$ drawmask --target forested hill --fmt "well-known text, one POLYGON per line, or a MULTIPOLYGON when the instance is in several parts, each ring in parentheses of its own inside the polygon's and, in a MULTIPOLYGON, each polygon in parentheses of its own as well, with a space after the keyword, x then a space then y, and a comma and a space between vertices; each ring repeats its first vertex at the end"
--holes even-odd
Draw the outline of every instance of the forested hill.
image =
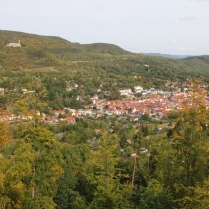
POLYGON ((205 62, 205 63, 209 64, 209 55, 203 55, 201 56, 193 56, 185 58, 185 60, 196 60, 194 59, 201 61, 205 62))
POLYGON ((54 49, 54 53, 68 52, 75 53, 75 52, 77 48, 77 52, 82 51, 84 51, 92 53, 103 53, 119 55, 132 54, 131 52, 126 51, 123 49, 113 44, 100 43, 84 44, 74 43, 64 39, 60 37, 52 36, 43 36, 31 34, 20 32, 6 31, 0 30, 0 43, 1 47, 6 45, 5 44, 11 41, 17 42, 20 40, 22 46, 27 48, 30 47, 34 47, 44 49, 47 51, 50 49, 54 49))
POLYGON ((117 55, 118 56, 123 55, 127 55, 132 54, 115 45, 111 44, 98 43, 92 44, 85 44, 73 43, 59 37, 49 36, 43 36, 19 32, 5 31, 0 31, 0 50, 1 48, 0 57, 0 63, 5 69, 12 70, 19 67, 34 67, 47 66, 52 65, 61 66, 65 64, 70 60, 72 61, 77 60, 84 61, 88 61, 113 55, 117 55), (13 42, 17 42, 20 40, 22 47, 14 48, 5 46, 8 43, 13 42))
POLYGON ((131 53, 115 45, 102 43, 84 44, 74 43, 59 37, 51 36, 43 36, 18 32, 6 31, 0 30, 0 69, 16 71, 26 69, 31 69, 45 67, 53 67, 60 71, 60 70, 84 69, 104 69, 108 72, 111 72, 122 75, 127 75, 131 74, 148 77, 150 76, 162 79, 175 78, 185 78, 190 75, 199 76, 203 76, 209 81, 209 60, 208 56, 190 57, 183 59, 175 59, 160 57, 152 57, 141 54, 131 53), (12 42, 17 42, 20 40, 22 47, 9 47, 5 44, 12 42))

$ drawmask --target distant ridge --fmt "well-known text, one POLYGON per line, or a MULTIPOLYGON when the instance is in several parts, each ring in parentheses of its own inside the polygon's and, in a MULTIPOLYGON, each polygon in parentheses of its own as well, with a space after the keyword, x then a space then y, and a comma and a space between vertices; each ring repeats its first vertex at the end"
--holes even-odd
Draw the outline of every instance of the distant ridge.
POLYGON ((83 47, 88 51, 93 51, 99 53, 105 53, 115 55, 113 54, 117 55, 117 54, 121 55, 134 54, 130 52, 125 50, 118 46, 113 44, 105 43, 93 43, 91 44, 82 44, 83 47))
POLYGON ((116 45, 107 43, 101 43, 83 44, 71 42, 60 37, 54 36, 46 36, 31 34, 20 32, 0 30, 0 71, 7 70, 16 72, 20 71, 38 69, 45 71, 49 69, 54 69, 58 71, 71 71, 84 70, 87 74, 88 68, 96 67, 97 68, 112 73, 128 75, 142 75, 145 77, 157 77, 161 79, 174 78, 184 78, 190 75, 203 76, 209 81, 209 56, 207 55, 202 56, 178 55, 173 55, 157 53, 134 53, 127 51, 116 45), (9 40, 21 41, 21 47, 12 48, 6 45, 9 40))
POLYGON ((209 55, 202 55, 200 56, 191 56, 184 59, 187 60, 201 60, 201 61, 206 63, 209 64, 209 55))
POLYGON ((175 59, 183 59, 188 57, 192 57, 194 55, 172 55, 168 54, 154 53, 143 53, 144 55, 156 57, 163 57, 175 59))

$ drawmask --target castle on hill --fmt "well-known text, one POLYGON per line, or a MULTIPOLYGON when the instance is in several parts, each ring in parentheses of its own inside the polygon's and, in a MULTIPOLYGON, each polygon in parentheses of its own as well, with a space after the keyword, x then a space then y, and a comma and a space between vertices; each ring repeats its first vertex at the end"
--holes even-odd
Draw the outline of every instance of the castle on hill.
POLYGON ((6 44, 6 46, 11 47, 21 47, 21 44, 19 39, 19 42, 15 42, 11 41, 6 44))

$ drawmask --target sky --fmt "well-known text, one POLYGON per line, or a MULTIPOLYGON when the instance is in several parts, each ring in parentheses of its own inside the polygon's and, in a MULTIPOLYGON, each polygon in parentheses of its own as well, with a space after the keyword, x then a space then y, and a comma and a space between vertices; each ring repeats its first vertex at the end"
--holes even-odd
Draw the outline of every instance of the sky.
POLYGON ((108 43, 117 45, 126 50, 138 53, 157 53, 177 55, 209 55, 209 0, 17 0, 0 0, 0 30, 16 31, 41 35, 57 36, 72 42, 77 42, 82 44, 95 43, 108 43))

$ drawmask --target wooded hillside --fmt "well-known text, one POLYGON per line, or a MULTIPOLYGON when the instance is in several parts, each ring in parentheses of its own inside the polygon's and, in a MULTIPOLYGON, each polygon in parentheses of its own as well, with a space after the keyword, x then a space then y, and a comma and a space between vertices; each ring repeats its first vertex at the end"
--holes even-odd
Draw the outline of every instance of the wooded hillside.
POLYGON ((192 57, 181 59, 174 59, 159 57, 152 57, 128 52, 115 45, 102 43, 85 44, 73 43, 58 37, 39 36, 39 35, 28 34, 20 32, 0 31, 0 64, 3 69, 17 71, 21 69, 27 69, 52 66, 60 70, 72 70, 73 65, 79 62, 79 67, 82 68, 90 67, 91 68, 107 66, 114 67, 123 74, 127 72, 134 74, 139 74, 145 76, 153 76, 157 78, 165 79, 179 77, 184 79, 190 75, 199 76, 203 76, 208 81, 209 69, 209 60, 208 56, 192 57), (22 47, 14 48, 5 46, 10 40, 18 42, 20 39, 22 47), (144 65, 149 66, 147 69, 144 65))

